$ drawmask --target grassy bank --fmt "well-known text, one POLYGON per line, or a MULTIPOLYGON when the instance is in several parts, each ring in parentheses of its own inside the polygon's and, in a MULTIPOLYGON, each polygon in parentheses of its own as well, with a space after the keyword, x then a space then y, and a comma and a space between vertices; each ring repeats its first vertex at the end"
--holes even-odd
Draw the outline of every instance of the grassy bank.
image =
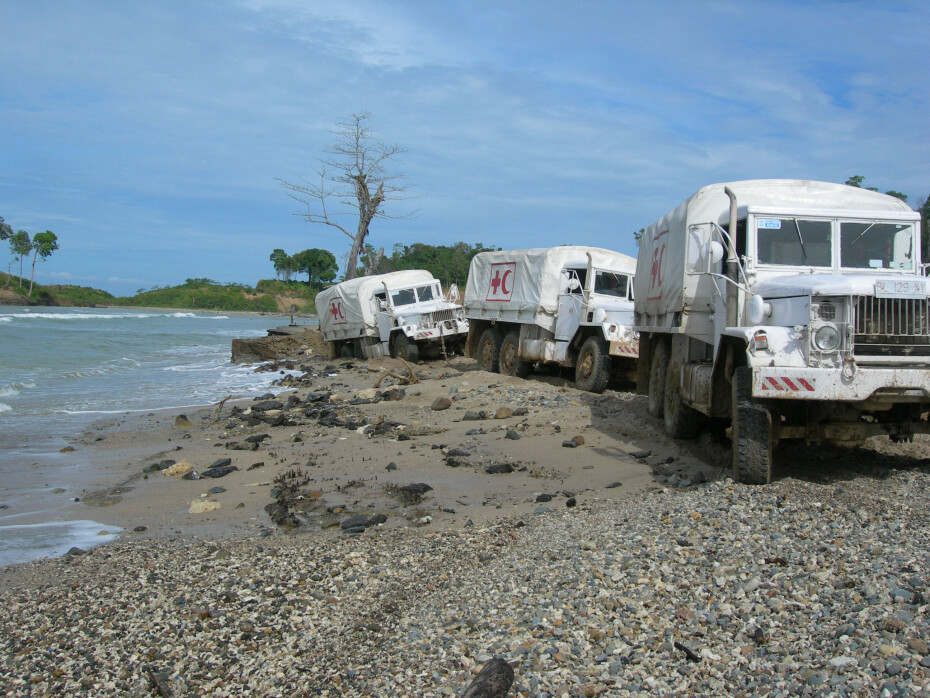
POLYGON ((240 284, 221 284, 208 279, 188 279, 184 284, 142 291, 132 296, 116 297, 105 291, 88 287, 65 285, 34 285, 31 296, 27 295, 29 289, 28 282, 20 287, 19 278, 0 273, 0 304, 13 305, 73 306, 107 306, 152 307, 201 310, 260 312, 292 312, 311 313, 315 311, 313 299, 318 290, 300 282, 259 281, 255 288, 240 284))

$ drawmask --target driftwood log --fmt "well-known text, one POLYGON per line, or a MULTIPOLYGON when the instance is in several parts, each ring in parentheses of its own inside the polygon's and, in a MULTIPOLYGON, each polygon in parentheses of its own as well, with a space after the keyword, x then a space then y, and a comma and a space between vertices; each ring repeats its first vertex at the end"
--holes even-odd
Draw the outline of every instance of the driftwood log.
POLYGON ((373 387, 377 389, 385 378, 392 377, 398 380, 401 385, 411 385, 419 383, 419 379, 416 375, 413 369, 407 361, 400 359, 404 364, 407 370, 408 374, 407 376, 400 375, 391 371, 386 371, 378 378, 373 387))
POLYGON ((510 690, 514 680, 514 670, 508 663, 499 657, 494 657, 486 663, 475 678, 457 698, 504 698, 510 690))

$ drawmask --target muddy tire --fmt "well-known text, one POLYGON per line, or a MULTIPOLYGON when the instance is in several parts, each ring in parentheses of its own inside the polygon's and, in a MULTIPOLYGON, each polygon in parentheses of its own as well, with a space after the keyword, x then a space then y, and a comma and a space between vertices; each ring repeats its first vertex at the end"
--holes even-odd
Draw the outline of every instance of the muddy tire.
POLYGON ((499 330, 495 327, 488 327, 482 334, 479 341, 477 357, 479 370, 490 372, 500 372, 500 356, 502 340, 499 330))
POLYGON ((603 393, 607 386, 610 376, 611 359, 609 355, 609 348, 607 344, 601 337, 591 336, 585 340, 578 355, 575 370, 575 382, 578 389, 594 393, 603 393))
POLYGON ((394 353, 395 357, 414 363, 419 360, 419 348, 417 344, 413 342, 402 332, 398 332, 394 340, 394 353))
POLYGON ((339 354, 340 358, 348 359, 353 358, 354 355, 352 343, 350 342, 343 342, 340 346, 339 350, 339 354))
POLYGON ((523 378, 529 374, 531 369, 531 365, 519 358, 519 333, 516 331, 510 331, 503 339, 501 345, 499 359, 499 369, 502 374, 523 378))
POLYGON ((735 481, 747 484, 766 484, 771 482, 773 458, 772 419, 770 411, 751 396, 751 370, 746 367, 740 367, 735 370, 732 382, 732 476, 735 481))
POLYGON ((665 431, 671 438, 686 439, 693 439, 698 435, 704 422, 704 416, 683 402, 680 390, 680 365, 676 362, 670 362, 666 371, 664 403, 663 407, 665 431))
POLYGON ((665 391, 668 364, 669 360, 669 347, 667 342, 659 340, 655 346, 650 366, 647 401, 647 412, 654 417, 662 417, 664 413, 665 391))

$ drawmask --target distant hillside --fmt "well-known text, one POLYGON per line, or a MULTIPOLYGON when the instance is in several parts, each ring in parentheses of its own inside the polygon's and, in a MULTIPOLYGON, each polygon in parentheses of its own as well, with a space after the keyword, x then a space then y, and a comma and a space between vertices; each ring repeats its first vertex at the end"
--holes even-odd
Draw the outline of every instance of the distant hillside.
POLYGON ((27 296, 29 286, 27 281, 21 288, 19 284, 19 278, 15 276, 11 277, 4 273, 0 272, 0 304, 9 305, 84 306, 112 305, 115 297, 108 292, 89 287, 69 285, 46 285, 34 284, 31 296, 27 296))
POLYGON ((183 284, 171 287, 155 288, 125 297, 115 297, 108 292, 88 287, 61 285, 34 285, 31 297, 27 297, 28 285, 19 288, 19 278, 0 273, 0 305, 37 305, 60 306, 123 306, 172 308, 194 310, 212 310, 287 313, 291 312, 314 313, 313 301, 317 290, 301 282, 260 281, 255 288, 239 284, 221 284, 208 279, 189 279, 183 284))

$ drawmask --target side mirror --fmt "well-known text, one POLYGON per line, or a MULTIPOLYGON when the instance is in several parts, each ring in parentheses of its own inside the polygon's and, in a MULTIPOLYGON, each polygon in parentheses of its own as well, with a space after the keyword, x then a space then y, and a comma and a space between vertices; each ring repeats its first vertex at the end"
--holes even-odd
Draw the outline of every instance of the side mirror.
POLYGON ((575 277, 571 277, 568 284, 569 291, 575 291, 581 287, 580 281, 575 277))
POLYGON ((722 244, 718 241, 711 241, 706 243, 702 251, 702 257, 711 264, 716 264, 724 258, 725 250, 722 244))

